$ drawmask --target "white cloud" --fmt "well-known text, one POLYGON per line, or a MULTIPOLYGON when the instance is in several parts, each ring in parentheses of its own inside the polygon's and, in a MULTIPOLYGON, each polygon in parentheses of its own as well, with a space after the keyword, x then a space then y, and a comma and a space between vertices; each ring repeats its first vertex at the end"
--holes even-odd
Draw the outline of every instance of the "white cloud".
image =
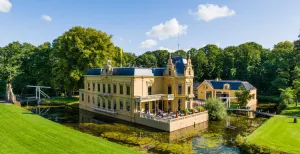
POLYGON ((191 10, 189 10, 189 14, 196 16, 199 19, 197 20, 202 20, 207 21, 207 22, 217 18, 227 17, 235 15, 235 11, 233 10, 231 10, 226 6, 219 7, 218 5, 210 4, 200 4, 197 9, 199 9, 195 12, 194 12, 191 10))
POLYGON ((0 12, 5 12, 5 13, 10 11, 12 7, 12 5, 9 0, 0 0, 0 12))
POLYGON ((161 23, 158 25, 153 26, 151 30, 147 32, 146 33, 147 36, 153 38, 158 38, 159 40, 163 40, 167 39, 171 37, 175 37, 186 34, 186 33, 188 26, 186 25, 180 25, 176 18, 174 18, 170 20, 165 22, 166 23, 161 23))
POLYGON ((52 18, 48 15, 42 15, 42 19, 48 22, 51 22, 52 20, 52 18))
POLYGON ((140 47, 145 49, 150 48, 151 48, 157 45, 157 42, 156 41, 152 39, 147 39, 149 40, 146 40, 142 42, 141 41, 140 47))

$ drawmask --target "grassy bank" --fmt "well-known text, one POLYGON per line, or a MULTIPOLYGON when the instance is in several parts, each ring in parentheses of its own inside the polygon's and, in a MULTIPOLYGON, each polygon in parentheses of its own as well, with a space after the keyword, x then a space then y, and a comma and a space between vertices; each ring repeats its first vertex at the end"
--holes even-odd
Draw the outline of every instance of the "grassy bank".
POLYGON ((0 134, 1 140, 0 149, 0 153, 131 153, 139 153, 139 152, 124 146, 114 143, 108 141, 101 138, 96 137, 86 134, 80 132, 45 119, 28 111, 18 107, 11 105, 0 104, 0 134))
POLYGON ((65 105, 73 107, 78 107, 79 105, 79 97, 75 97, 77 96, 71 98, 59 97, 54 97, 48 100, 43 101, 42 104, 43 105, 65 105))
POLYGON ((284 115, 291 116, 296 115, 296 114, 300 115, 300 107, 294 107, 294 105, 291 105, 280 114, 283 116, 280 116, 274 117, 270 119, 264 124, 250 135, 246 139, 249 144, 252 144, 257 145, 261 147, 265 147, 276 151, 281 151, 289 153, 300 153, 300 119, 298 119, 299 123, 293 123, 293 118, 287 117, 284 115))

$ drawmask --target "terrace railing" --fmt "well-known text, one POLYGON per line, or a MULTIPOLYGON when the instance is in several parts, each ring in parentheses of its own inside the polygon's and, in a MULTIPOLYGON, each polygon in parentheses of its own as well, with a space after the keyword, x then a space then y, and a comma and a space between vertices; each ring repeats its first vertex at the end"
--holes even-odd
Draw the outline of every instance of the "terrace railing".
POLYGON ((139 113, 139 117, 142 118, 149 119, 151 120, 158 121, 166 123, 170 123, 181 120, 186 120, 193 117, 203 115, 203 114, 207 114, 207 111, 203 111, 203 112, 196 113, 185 116, 183 116, 176 118, 168 116, 167 116, 164 118, 158 117, 152 114, 139 113))
POLYGON ((174 100, 174 94, 154 94, 156 95, 141 96, 136 96, 136 101, 139 102, 145 102, 159 100, 174 100))

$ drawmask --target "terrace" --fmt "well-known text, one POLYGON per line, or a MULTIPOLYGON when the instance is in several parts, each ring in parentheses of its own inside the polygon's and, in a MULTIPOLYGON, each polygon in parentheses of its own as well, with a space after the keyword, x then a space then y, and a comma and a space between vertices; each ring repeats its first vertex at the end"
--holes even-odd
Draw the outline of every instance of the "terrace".
POLYGON ((159 129, 170 132, 177 130, 200 123, 204 122, 208 120, 208 113, 207 111, 203 111, 201 112, 197 112, 193 113, 189 112, 187 115, 181 114, 176 115, 175 113, 163 113, 155 114, 149 113, 137 112, 135 115, 135 122, 141 124, 151 127, 159 129))

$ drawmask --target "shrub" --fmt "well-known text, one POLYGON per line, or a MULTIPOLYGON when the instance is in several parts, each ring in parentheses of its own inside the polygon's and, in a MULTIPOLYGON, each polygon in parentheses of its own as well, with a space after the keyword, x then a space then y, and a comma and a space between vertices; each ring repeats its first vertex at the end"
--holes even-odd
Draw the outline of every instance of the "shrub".
POLYGON ((276 149, 272 149, 265 146, 258 145, 254 144, 251 144, 247 142, 245 142, 240 145, 238 145, 238 146, 242 153, 256 154, 259 153, 279 153, 284 154, 287 152, 280 151, 276 149))
POLYGON ((287 105, 283 103, 280 103, 277 108, 277 112, 278 114, 281 113, 285 108, 286 110, 287 105))
POLYGON ((209 98, 208 100, 207 98, 207 103, 205 107, 205 108, 208 112, 210 121, 211 120, 220 120, 225 118, 227 114, 226 109, 224 105, 220 99, 214 98, 209 98))
POLYGON ((245 142, 245 138, 239 134, 236 136, 236 137, 235 141, 238 146, 241 145, 245 142))

